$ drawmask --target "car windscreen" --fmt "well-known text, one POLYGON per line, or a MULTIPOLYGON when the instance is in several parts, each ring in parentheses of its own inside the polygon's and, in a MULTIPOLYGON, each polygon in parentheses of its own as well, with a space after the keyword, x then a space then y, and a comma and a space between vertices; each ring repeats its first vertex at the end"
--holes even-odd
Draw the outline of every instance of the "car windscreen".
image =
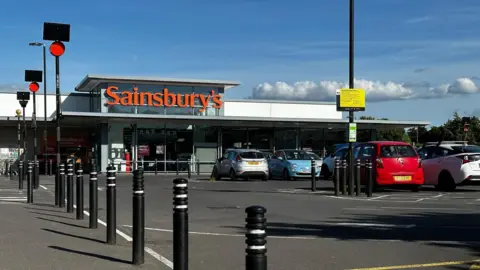
POLYGON ((312 160, 312 158, 307 152, 303 151, 284 151, 285 155, 287 160, 312 160))
POLYGON ((264 154, 260 152, 255 152, 251 151, 253 152, 243 152, 239 153, 239 156, 244 159, 261 159, 265 158, 264 154))
POLYGON ((474 145, 468 145, 466 146, 451 146, 451 147, 454 151, 455 154, 464 153, 480 153, 480 146, 474 145))
POLYGON ((307 153, 312 159, 319 160, 321 159, 320 156, 316 155, 318 154, 312 153, 307 153))
POLYGON ((380 157, 385 158, 390 158, 409 157, 417 157, 417 153, 415 152, 414 148, 408 145, 382 145, 380 149, 380 157))

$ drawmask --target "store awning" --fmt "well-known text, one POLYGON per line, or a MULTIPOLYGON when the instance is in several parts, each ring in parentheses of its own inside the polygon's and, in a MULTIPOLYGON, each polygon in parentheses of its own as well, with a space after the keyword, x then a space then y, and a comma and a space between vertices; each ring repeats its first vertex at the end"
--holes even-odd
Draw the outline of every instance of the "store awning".
MULTIPOLYGON (((88 126, 100 123, 144 124, 154 125, 159 124, 204 125, 215 127, 265 127, 288 128, 317 128, 340 129, 345 129, 348 123, 348 119, 307 119, 285 118, 249 117, 227 116, 206 116, 184 115, 135 114, 114 113, 76 112, 72 112, 64 111, 63 114, 62 122, 67 124, 88 126)), ((379 120, 356 120, 358 129, 381 129, 406 128, 431 125, 431 123, 424 121, 401 121, 379 120)))

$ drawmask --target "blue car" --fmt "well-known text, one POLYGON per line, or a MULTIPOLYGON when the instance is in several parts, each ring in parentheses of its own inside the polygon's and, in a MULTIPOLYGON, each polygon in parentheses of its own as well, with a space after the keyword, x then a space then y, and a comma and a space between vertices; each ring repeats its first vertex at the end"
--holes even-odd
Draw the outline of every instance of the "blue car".
MULTIPOLYGON (((269 169, 269 173, 271 177, 280 177, 286 180, 289 180, 299 178, 307 178, 311 177, 311 167, 312 157, 306 151, 300 150, 290 150, 286 149, 276 151, 274 155, 268 160, 269 169)), ((319 177, 320 175, 321 164, 316 164, 316 176, 319 177)))

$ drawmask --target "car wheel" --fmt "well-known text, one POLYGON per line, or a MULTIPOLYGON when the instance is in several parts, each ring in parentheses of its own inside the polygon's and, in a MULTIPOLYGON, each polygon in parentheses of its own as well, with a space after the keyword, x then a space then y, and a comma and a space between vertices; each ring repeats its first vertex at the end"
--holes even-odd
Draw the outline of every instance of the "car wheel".
POLYGON ((264 175, 262 178, 262 181, 268 181, 269 179, 269 173, 268 175, 264 175))
POLYGON ((229 174, 230 178, 230 180, 235 181, 237 181, 237 177, 234 170, 232 169, 231 169, 229 174))
POLYGON ((453 178, 449 172, 447 171, 442 171, 439 176, 437 188, 444 191, 453 191, 456 189, 456 185, 453 178))
POLYGON ((218 181, 219 179, 220 181, 222 177, 220 176, 218 172, 217 167, 214 167, 213 175, 214 179, 218 181))
POLYGON ((283 175, 282 175, 284 180, 291 180, 291 178, 287 169, 284 169, 283 171, 283 175))
POLYGON ((330 173, 328 168, 329 167, 324 164, 323 164, 321 168, 321 173, 323 180, 328 180, 330 177, 330 173))

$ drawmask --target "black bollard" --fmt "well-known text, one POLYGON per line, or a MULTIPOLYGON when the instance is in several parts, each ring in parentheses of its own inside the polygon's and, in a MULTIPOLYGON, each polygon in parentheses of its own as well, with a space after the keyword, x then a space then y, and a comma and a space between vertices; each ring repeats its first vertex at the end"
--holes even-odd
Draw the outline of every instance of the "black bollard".
POLYGON ((366 194, 367 192, 367 197, 372 197, 374 183, 373 179, 374 173, 373 175, 372 162, 371 160, 367 160, 366 165, 365 175, 367 183, 366 194))
POLYGON ((316 175, 315 164, 315 160, 311 160, 311 191, 316 191, 316 175))
POLYGON ((158 166, 157 159, 155 159, 154 164, 155 175, 159 174, 158 173, 157 164, 158 166))
POLYGON ((67 193, 67 211, 68 213, 72 213, 74 212, 73 201, 74 203, 73 192, 73 180, 74 176, 73 175, 74 171, 72 162, 69 162, 67 165, 67 181, 66 185, 67 193))
POLYGON ((361 163, 360 159, 357 159, 355 165, 355 178, 356 196, 360 196, 361 192, 361 163))
POLYGON ((49 161, 49 166, 48 175, 51 176, 53 172, 53 163, 51 159, 49 161))
POLYGON ((176 175, 179 175, 179 161, 180 160, 176 159, 176 175))
POLYGON ((89 228, 94 229, 98 228, 98 186, 97 177, 96 164, 92 162, 91 169, 89 183, 89 210, 90 214, 89 217, 89 228))
POLYGON ((200 175, 200 164, 198 159, 196 159, 196 167, 197 175, 200 175))
POLYGON ((134 265, 140 265, 144 263, 145 231, 145 223, 144 192, 144 175, 143 169, 133 171, 133 209, 132 246, 132 260, 134 265))
POLYGON ((334 180, 335 196, 338 196, 340 192, 340 168, 341 170, 340 160, 336 159, 335 160, 335 166, 334 171, 335 169, 334 176, 334 180))
POLYGON ((106 207, 107 211, 107 244, 114 245, 116 244, 116 175, 115 177, 116 170, 112 163, 107 169, 107 199, 106 203, 107 203, 106 207))
POLYGON ((13 180, 13 173, 12 169, 13 165, 13 160, 9 160, 9 179, 12 180, 13 180))
POLYGON ((27 203, 33 203, 33 166, 31 162, 30 161, 28 165, 27 184, 27 203))
POLYGON ((19 182, 19 189, 22 190, 23 190, 23 179, 24 181, 23 177, 24 173, 23 166, 23 162, 19 160, 19 172, 18 176, 19 182))
POLYGON ((84 190, 83 171, 82 164, 80 163, 79 162, 77 170, 76 187, 76 207, 77 205, 76 214, 76 219, 79 220, 83 220, 84 218, 84 212, 83 214, 84 208, 84 190))
POLYGON ((251 206, 246 208, 247 218, 245 219, 246 223, 246 239, 245 243, 247 244, 246 253, 246 261, 245 259, 246 270, 267 270, 267 260, 266 251, 267 253, 266 245, 267 241, 266 228, 266 220, 265 216, 266 210, 263 206, 251 206))
POLYGON ((65 164, 61 163, 59 169, 58 188, 59 195, 59 199, 58 204, 59 202, 59 207, 61 208, 65 207, 65 164))
POLYGON ((190 159, 187 163, 187 167, 188 179, 191 179, 191 164, 190 159))
POLYGON ((342 180, 341 178, 342 186, 342 195, 346 195, 347 191, 347 187, 348 169, 348 165, 347 160, 342 160, 342 163, 343 165, 341 169, 342 169, 342 180))
POLYGON ((188 193, 188 180, 183 178, 177 178, 173 180, 174 184, 173 192, 174 196, 173 201, 174 208, 173 219, 173 262, 175 270, 188 270, 188 249, 188 193))
POLYGON ((34 171, 35 177, 35 183, 34 188, 37 189, 38 189, 40 184, 39 182, 40 178, 39 171, 39 162, 38 159, 35 163, 34 171))

